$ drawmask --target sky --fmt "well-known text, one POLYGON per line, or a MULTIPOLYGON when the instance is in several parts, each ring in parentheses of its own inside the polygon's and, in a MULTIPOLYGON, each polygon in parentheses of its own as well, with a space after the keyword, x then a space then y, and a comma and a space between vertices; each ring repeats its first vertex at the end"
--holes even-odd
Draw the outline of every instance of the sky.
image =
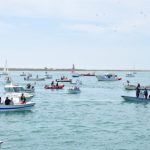
POLYGON ((0 0, 0 67, 4 67, 6 59, 9 67, 18 67, 22 68, 26 67, 33 68, 42 68, 46 67, 51 68, 71 68, 74 63, 76 68, 93 69, 150 69, 149 59, 150 55, 150 0, 0 0))

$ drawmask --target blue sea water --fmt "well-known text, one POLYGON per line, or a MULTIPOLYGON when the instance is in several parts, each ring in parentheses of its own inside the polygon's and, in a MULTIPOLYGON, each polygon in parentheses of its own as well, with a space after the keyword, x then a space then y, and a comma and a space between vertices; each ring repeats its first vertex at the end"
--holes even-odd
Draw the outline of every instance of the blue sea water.
MULTIPOLYGON (((69 82, 66 84, 64 90, 44 90, 44 84, 50 84, 52 80, 36 82, 35 88, 36 92, 36 96, 32 100, 37 103, 35 107, 32 111, 0 113, 0 139, 4 142, 1 147, 1 149, 8 150, 60 150, 147 150, 150 146, 150 103, 132 103, 124 102, 120 95, 135 95, 135 91, 125 91, 122 84, 129 80, 135 84, 140 83, 144 85, 150 85, 150 72, 138 72, 135 76, 135 78, 126 78, 125 76, 126 72, 114 72, 123 78, 123 81, 109 82, 98 82, 96 77, 79 77, 83 84, 81 87, 82 92, 77 95, 71 95, 67 94, 67 90, 70 86, 69 82)), ((11 75, 14 82, 24 86, 27 82, 20 76, 21 72, 11 72, 11 75)), ((53 80, 59 78, 64 75, 71 77, 69 72, 50 72, 53 76, 53 80)), ((0 77, 0 93, 3 94, 4 90, 4 77, 0 77)), ((34 75, 39 74, 39 76, 44 75, 44 72, 32 72, 34 75)))

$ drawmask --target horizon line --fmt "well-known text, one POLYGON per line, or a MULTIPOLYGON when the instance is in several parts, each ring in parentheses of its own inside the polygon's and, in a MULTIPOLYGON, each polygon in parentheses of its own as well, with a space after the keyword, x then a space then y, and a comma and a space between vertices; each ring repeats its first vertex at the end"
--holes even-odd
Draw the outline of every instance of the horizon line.
MULTIPOLYGON (((38 67, 32 68, 34 67, 30 68, 27 67, 23 68, 18 67, 16 68, 9 68, 9 71, 71 71, 71 68, 46 68, 48 67, 40 68, 36 68, 38 67)), ((150 69, 74 69, 77 71, 134 71, 132 72, 139 71, 148 71, 149 73, 150 69)), ((1 66, 0 71, 3 71, 4 68, 3 69, 1 66)))

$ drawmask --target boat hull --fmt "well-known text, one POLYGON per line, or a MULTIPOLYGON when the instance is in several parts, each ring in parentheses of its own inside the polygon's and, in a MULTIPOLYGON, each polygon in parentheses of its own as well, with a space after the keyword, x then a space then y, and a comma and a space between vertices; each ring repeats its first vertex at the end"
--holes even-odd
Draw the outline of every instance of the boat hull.
POLYGON ((35 104, 36 103, 30 102, 25 103, 27 104, 21 104, 7 105, 1 104, 0 107, 0 112, 13 111, 20 111, 27 110, 31 110, 35 104))
POLYGON ((125 101, 134 102, 150 102, 150 99, 140 98, 128 96, 121 96, 125 101))

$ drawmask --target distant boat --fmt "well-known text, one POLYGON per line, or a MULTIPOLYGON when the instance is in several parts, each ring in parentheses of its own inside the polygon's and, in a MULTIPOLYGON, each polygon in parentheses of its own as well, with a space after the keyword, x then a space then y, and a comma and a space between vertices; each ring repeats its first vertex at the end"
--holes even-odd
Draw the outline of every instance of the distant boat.
POLYGON ((26 75, 23 71, 21 75, 20 73, 20 76, 26 76, 26 75))
POLYGON ((92 73, 83 73, 85 74, 80 74, 80 76, 95 76, 95 73, 90 74, 92 73))
POLYGON ((44 78, 36 78, 38 77, 34 78, 29 77, 28 79, 28 77, 23 79, 26 81, 44 81, 46 79, 44 78))
POLYGON ((116 81, 121 80, 123 79, 116 76, 118 75, 112 74, 105 74, 103 75, 96 75, 96 76, 99 82, 100 81, 116 81))
POLYGON ((76 72, 75 71, 75 67, 73 63, 72 72, 72 77, 79 77, 80 75, 76 72))
POLYGON ((129 72, 129 73, 126 74, 126 77, 135 77, 134 73, 129 72))
POLYGON ((69 88, 68 91, 69 94, 77 94, 81 93, 81 91, 79 87, 75 86, 76 87, 69 88))
POLYGON ((52 75, 49 75, 46 71, 44 77, 45 75, 45 79, 52 79, 52 75))
POLYGON ((4 69, 2 73, 0 75, 8 75, 8 69, 7 60, 6 60, 4 69))

